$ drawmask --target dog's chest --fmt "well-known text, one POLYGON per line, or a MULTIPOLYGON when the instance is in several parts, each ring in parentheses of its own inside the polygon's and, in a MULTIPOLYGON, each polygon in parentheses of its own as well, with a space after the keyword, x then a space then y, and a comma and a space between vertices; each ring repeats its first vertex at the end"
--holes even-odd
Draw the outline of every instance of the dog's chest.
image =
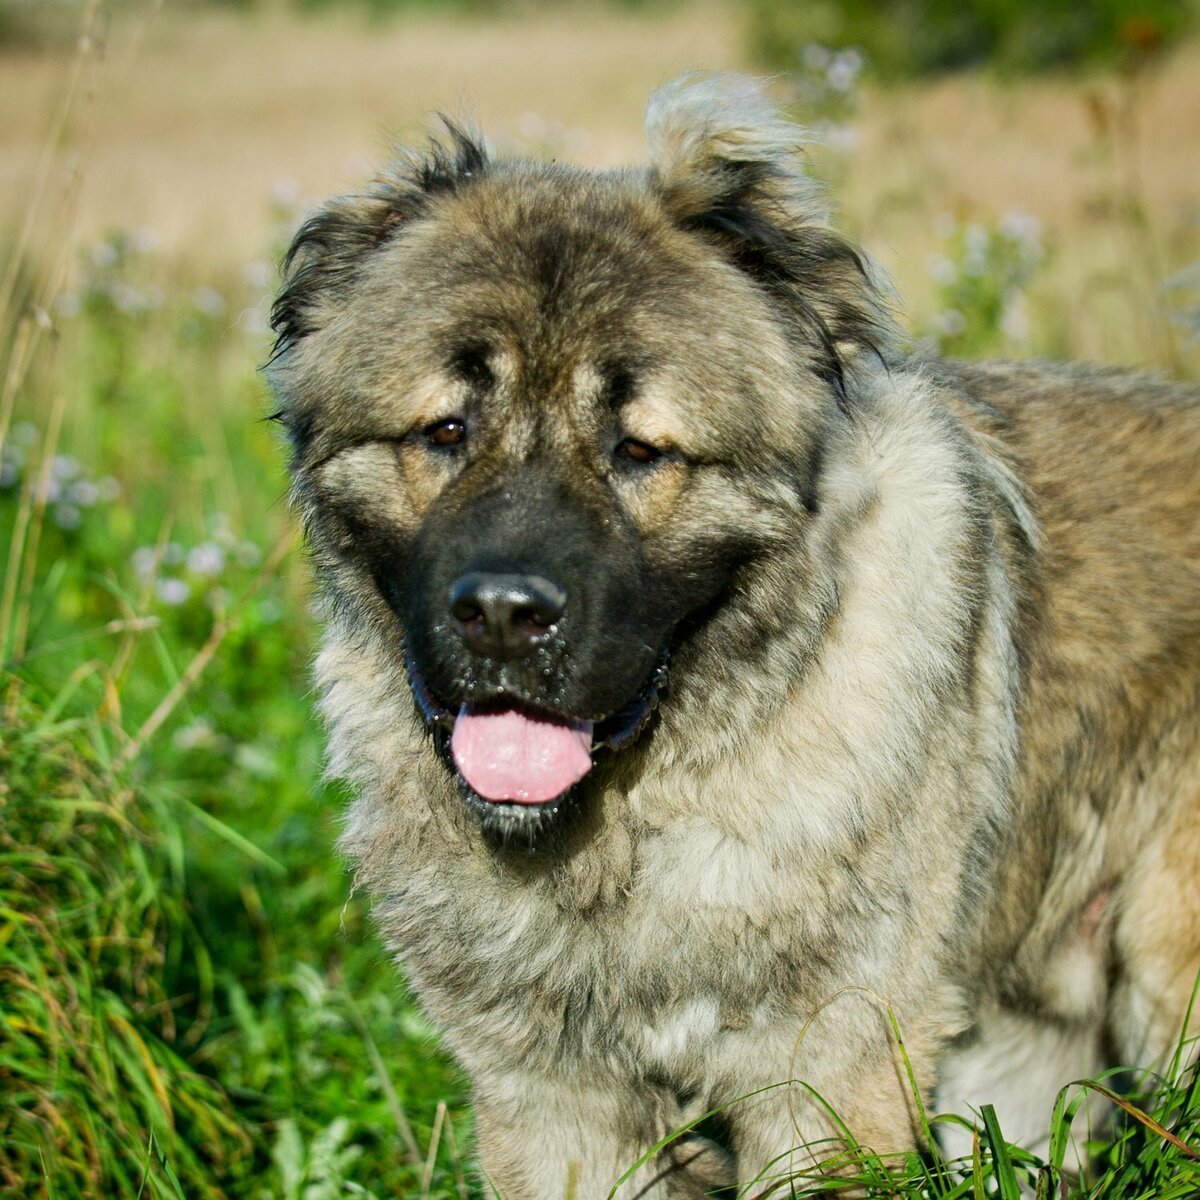
POLYGON ((675 1077, 696 1075, 722 1039, 760 1020, 770 1008, 798 1006, 802 986, 815 981, 808 922, 798 914, 793 881, 740 871, 747 864, 707 857, 704 871, 665 845, 658 854, 642 855, 642 867, 616 902, 574 911, 561 893, 476 861, 409 873, 409 888, 381 907, 381 918, 433 1012, 469 1057, 471 1043, 487 1044, 491 1056, 503 1040, 511 1061, 559 1065, 568 1060, 595 1062, 598 1053, 618 1068, 656 1069, 675 1077))

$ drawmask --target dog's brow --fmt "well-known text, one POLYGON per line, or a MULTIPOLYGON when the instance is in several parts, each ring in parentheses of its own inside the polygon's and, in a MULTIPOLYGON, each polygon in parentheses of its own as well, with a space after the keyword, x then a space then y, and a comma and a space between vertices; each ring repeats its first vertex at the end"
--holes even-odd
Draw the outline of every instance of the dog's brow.
POLYGON ((623 360, 616 360, 603 365, 600 370, 604 400, 615 411, 630 401, 636 393, 637 375, 635 366, 630 362, 623 360))

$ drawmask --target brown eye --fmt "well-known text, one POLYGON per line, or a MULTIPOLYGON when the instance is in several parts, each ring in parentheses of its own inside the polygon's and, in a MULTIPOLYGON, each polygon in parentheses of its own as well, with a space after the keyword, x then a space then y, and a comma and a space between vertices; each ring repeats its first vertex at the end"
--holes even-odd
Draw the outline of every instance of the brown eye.
POLYGON ((661 451, 646 443, 630 438, 626 438, 618 444, 615 451, 616 457, 641 465, 651 464, 661 456, 661 451))
POLYGON ((423 431, 426 438, 431 445, 440 448, 452 448, 465 442, 466 432, 465 422, 456 418, 451 418, 429 426, 423 431))

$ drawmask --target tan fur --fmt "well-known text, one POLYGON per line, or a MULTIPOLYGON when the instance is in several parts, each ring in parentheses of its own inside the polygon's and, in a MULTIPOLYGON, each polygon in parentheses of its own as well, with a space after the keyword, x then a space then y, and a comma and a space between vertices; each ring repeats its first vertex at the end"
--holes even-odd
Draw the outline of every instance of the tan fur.
POLYGON ((652 170, 604 176, 480 160, 466 137, 385 177, 367 197, 337 202, 300 234, 276 318, 282 341, 274 379, 295 444, 295 488, 324 584, 329 621, 317 668, 333 772, 356 785, 341 844, 377 900, 379 927, 474 1084, 481 1167, 505 1200, 606 1197, 625 1169, 674 1128, 721 1106, 727 1147, 694 1135, 671 1144, 632 1175, 619 1196, 698 1196, 713 1185, 806 1171, 841 1145, 828 1103, 860 1141, 880 1151, 905 1149, 921 1137, 894 1020, 925 1099, 997 1106, 1033 1142, 1064 1074, 1098 1068, 1106 1038, 1122 1059, 1163 1062, 1175 1044, 1200 961, 1200 406, 1195 389, 1086 368, 918 361, 902 354, 871 268, 832 232, 794 153, 795 134, 747 84, 685 78, 651 103, 652 170), (670 686, 651 733, 594 765, 572 821, 527 849, 483 837, 409 695, 394 578, 419 595, 424 580, 407 565, 429 531, 457 538, 484 499, 557 529, 530 471, 547 472, 606 529, 628 523, 653 570, 706 569, 741 538, 755 553, 731 567, 716 600, 673 632, 670 686), (438 459, 418 438, 430 397, 457 386, 444 372, 450 337, 488 337, 486 382, 472 393, 470 456, 438 459), (652 472, 622 472, 610 453, 624 436, 665 444, 672 456, 652 472), (632 396, 604 399, 605 371, 618 350, 640 375, 632 396))

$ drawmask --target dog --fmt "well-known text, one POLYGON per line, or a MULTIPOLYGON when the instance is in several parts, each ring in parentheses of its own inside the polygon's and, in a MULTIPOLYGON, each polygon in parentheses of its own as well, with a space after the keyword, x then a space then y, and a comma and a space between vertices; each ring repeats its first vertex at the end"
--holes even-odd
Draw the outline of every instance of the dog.
POLYGON ((878 271, 834 229, 800 155, 800 134, 748 80, 690 75, 659 90, 647 106, 648 168, 605 172, 489 155, 478 137, 452 122, 426 149, 405 152, 361 194, 330 201, 296 233, 272 319, 279 339, 269 372, 290 443, 293 490, 319 579, 325 634, 316 667, 332 772, 355 786, 341 844, 373 897, 380 931, 472 1082, 481 1168, 505 1200, 691 1195, 816 1169, 850 1139, 884 1153, 920 1143, 918 1101, 961 1112, 992 1102, 1009 1137, 1037 1145, 1059 1086, 1113 1062, 1161 1062, 1177 1044, 1200 962, 1200 399, 1195 388, 1093 367, 943 361, 907 351, 878 271))

